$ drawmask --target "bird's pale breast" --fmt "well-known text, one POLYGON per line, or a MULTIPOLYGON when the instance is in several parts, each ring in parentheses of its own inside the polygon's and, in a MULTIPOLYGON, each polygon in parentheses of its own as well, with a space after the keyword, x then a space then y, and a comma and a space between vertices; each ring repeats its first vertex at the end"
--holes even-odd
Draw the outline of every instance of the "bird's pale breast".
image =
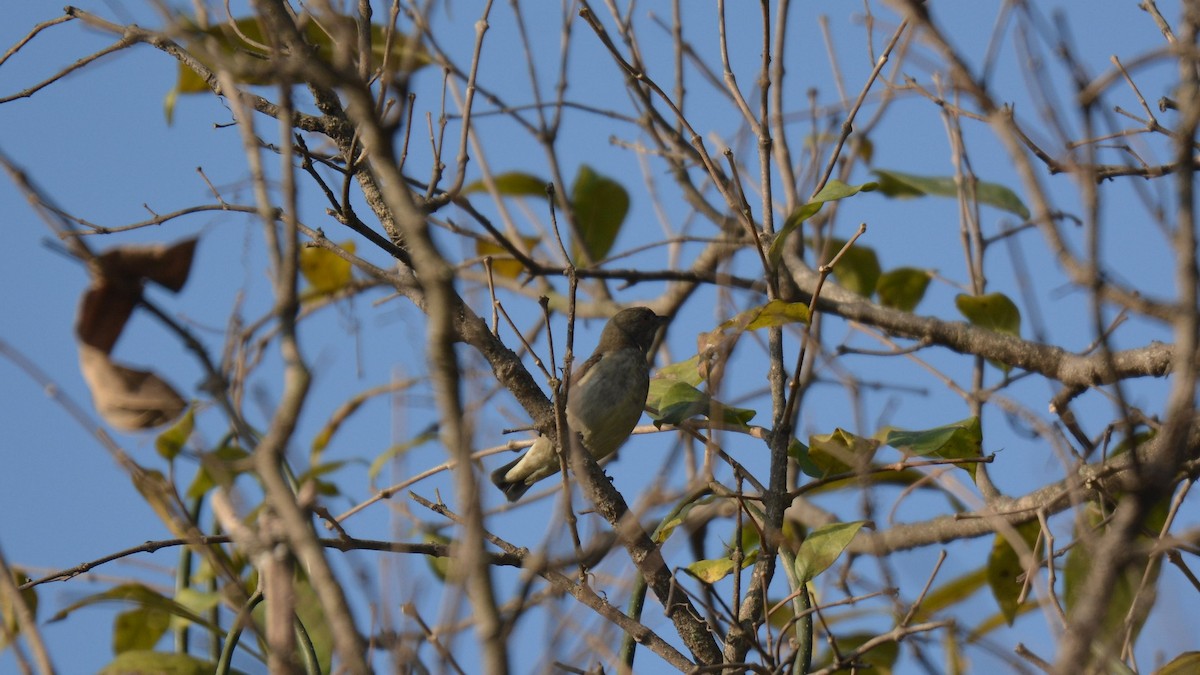
POLYGON ((584 444, 593 456, 601 458, 610 454, 622 444, 636 425, 644 408, 648 389, 649 377, 644 354, 638 349, 621 349, 606 354, 572 385, 568 395, 568 422, 571 428, 582 435, 584 444))

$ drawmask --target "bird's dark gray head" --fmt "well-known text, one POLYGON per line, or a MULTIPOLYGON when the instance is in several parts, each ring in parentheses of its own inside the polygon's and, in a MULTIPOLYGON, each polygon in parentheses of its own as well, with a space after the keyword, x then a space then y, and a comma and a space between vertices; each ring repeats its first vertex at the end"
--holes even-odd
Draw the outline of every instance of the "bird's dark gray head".
POLYGON ((620 311, 609 320, 602 333, 598 349, 606 351, 628 347, 638 347, 644 354, 650 350, 659 327, 665 323, 666 319, 657 315, 646 307, 632 307, 620 311))

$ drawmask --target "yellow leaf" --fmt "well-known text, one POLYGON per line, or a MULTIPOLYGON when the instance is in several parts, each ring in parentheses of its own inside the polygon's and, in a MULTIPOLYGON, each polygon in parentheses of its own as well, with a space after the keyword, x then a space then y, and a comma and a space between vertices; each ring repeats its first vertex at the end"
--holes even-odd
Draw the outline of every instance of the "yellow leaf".
MULTIPOLYGON (((502 246, 492 241, 481 239, 476 239, 475 244, 476 254, 480 257, 489 256, 493 259, 491 263, 493 272, 502 277, 514 279, 520 276, 525 270, 524 265, 516 259, 502 246)), ((539 242, 540 238, 528 236, 521 236, 525 251, 532 251, 533 247, 539 242)))
MULTIPOLYGON (((332 251, 323 248, 309 247, 300 250, 300 271, 311 287, 319 294, 333 293, 345 287, 352 279, 352 264, 332 251)), ((345 241, 338 245, 349 253, 355 253, 355 242, 345 241)))

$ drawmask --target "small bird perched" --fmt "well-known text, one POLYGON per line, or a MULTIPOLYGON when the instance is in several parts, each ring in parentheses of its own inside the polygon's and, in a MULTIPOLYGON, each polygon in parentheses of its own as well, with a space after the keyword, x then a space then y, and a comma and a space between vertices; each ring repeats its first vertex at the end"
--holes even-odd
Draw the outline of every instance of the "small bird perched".
MULTIPOLYGON (((649 384, 648 354, 657 331, 666 320, 645 307, 633 307, 622 310, 612 317, 604 328, 595 351, 571 376, 566 413, 566 419, 571 432, 579 434, 584 448, 598 461, 616 451, 630 435, 645 407, 649 384)), ((517 501, 534 483, 558 472, 560 465, 552 440, 540 436, 523 456, 492 472, 491 479, 511 503, 517 501)))

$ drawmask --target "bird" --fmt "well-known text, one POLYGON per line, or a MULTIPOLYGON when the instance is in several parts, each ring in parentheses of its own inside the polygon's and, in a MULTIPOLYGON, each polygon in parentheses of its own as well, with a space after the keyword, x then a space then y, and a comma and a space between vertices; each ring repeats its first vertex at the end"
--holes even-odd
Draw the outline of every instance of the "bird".
MULTIPOLYGON (((572 433, 578 434, 583 446, 597 461, 612 454, 627 440, 645 408, 649 385, 649 353, 658 329, 667 321, 646 307, 630 307, 617 312, 605 326, 593 354, 572 374, 567 395, 566 421, 572 433)), ((550 438, 539 437, 522 456, 492 472, 491 479, 510 502, 517 502, 533 484, 558 472, 561 465, 550 438)))

